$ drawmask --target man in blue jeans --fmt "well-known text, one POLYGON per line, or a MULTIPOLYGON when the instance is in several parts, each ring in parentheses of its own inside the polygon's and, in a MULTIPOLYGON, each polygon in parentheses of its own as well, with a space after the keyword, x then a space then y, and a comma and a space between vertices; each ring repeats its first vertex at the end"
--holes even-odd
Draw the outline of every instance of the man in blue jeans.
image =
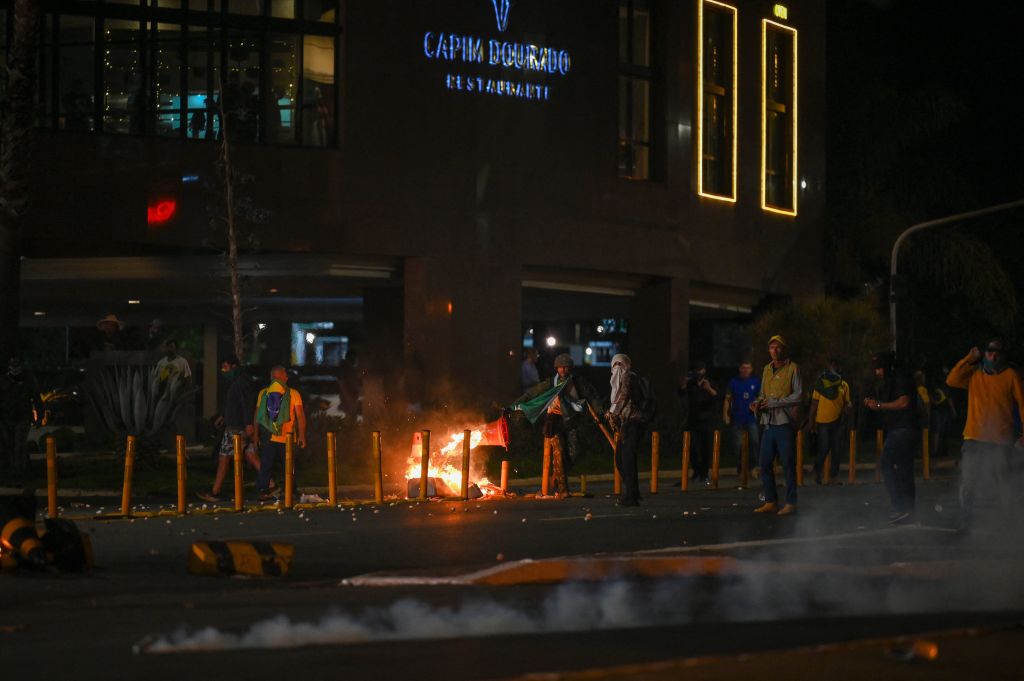
POLYGON ((761 385, 760 378, 753 376, 752 363, 748 360, 743 360, 738 367, 738 375, 729 381, 723 405, 723 420, 730 430, 733 452, 735 456, 738 474, 742 474, 742 464, 741 457, 743 437, 746 433, 748 440, 748 451, 752 461, 756 466, 760 443, 759 428, 752 407, 760 393, 761 385))
POLYGON ((784 516, 796 513, 797 495, 795 453, 794 449, 795 431, 800 422, 799 409, 802 398, 802 386, 799 367, 787 357, 785 339, 780 335, 774 335, 769 341, 768 348, 771 361, 765 366, 762 374, 760 395, 752 407, 765 429, 761 441, 759 463, 765 504, 755 509, 755 513, 777 513, 784 516), (786 494, 784 506, 779 510, 773 462, 777 454, 786 476, 786 494))
POLYGON ((895 356, 893 352, 879 352, 872 359, 876 380, 873 397, 866 397, 863 402, 868 409, 879 414, 885 433, 885 439, 880 464, 884 481, 889 493, 892 509, 888 519, 895 525, 912 523, 915 503, 914 452, 918 444, 918 417, 914 400, 915 388, 910 376, 896 367, 895 356))

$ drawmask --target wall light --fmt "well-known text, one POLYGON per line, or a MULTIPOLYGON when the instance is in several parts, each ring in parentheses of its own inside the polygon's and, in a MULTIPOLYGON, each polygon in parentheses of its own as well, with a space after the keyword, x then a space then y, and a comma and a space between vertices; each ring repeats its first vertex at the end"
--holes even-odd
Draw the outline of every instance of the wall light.
POLYGON ((736 203, 737 189, 738 91, 738 11, 736 7, 712 0, 697 0, 697 76, 696 81, 697 123, 697 194, 708 199, 736 203), (732 14, 732 85, 730 94, 732 102, 732 139, 731 190, 729 196, 705 192, 704 187, 703 147, 704 85, 703 51, 704 47, 703 16, 705 3, 727 10, 732 14))
POLYGON ((546 338, 546 343, 548 347, 553 347, 557 345, 557 340, 554 336, 550 336, 546 338))
POLYGON ((796 29, 768 19, 762 19, 762 32, 761 99, 761 207, 765 211, 791 216, 797 216, 798 150, 798 48, 796 29), (767 173, 767 61, 767 33, 770 26, 784 32, 792 33, 792 118, 791 130, 792 146, 792 210, 772 206, 767 203, 766 189, 767 173))

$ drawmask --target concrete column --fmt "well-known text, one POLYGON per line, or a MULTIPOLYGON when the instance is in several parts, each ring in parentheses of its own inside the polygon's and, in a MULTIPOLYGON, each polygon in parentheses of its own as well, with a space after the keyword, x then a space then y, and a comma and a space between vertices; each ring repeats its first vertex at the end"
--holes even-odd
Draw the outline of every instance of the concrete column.
POLYGON ((218 332, 215 324, 205 324, 203 331, 203 360, 202 383, 202 413, 205 418, 209 418, 218 412, 218 374, 219 370, 218 345, 218 332))
POLYGON ((653 281, 636 292, 630 317, 629 352, 634 365, 641 374, 649 376, 658 395, 664 395, 666 400, 676 389, 680 371, 685 368, 689 342, 689 281, 679 278, 667 278, 653 281))

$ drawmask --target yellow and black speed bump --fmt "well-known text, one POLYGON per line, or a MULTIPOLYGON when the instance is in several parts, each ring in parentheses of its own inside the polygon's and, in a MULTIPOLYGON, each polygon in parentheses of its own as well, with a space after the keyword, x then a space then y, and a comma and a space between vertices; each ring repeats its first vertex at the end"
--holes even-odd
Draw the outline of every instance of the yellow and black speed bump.
POLYGON ((290 544, 263 542, 229 541, 205 541, 193 543, 188 556, 188 572, 198 575, 229 575, 238 574, 260 576, 282 577, 288 575, 294 554, 294 546, 290 544))

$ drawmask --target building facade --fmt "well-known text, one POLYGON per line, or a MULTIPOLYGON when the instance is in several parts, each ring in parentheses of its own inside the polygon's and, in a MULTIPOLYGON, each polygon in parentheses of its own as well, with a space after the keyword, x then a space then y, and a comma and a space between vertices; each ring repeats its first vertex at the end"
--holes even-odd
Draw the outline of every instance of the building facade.
POLYGON ((67 330, 66 361, 74 361, 73 328, 93 331, 96 320, 111 312, 139 328, 155 320, 201 328, 207 403, 215 393, 217 356, 229 348, 220 173, 217 164, 225 131, 247 222, 242 224, 246 322, 261 363, 331 364, 350 347, 358 347, 366 370, 378 378, 367 397, 423 404, 500 401, 516 394, 523 346, 535 345, 545 355, 570 350, 581 364, 600 367, 614 350, 628 351, 638 367, 668 389, 697 353, 710 360, 735 326, 767 299, 820 291, 819 255, 825 202, 825 2, 618 0, 348 0, 64 0, 46 2, 40 64, 39 135, 33 190, 32 228, 26 236, 22 310, 24 326, 67 330))

